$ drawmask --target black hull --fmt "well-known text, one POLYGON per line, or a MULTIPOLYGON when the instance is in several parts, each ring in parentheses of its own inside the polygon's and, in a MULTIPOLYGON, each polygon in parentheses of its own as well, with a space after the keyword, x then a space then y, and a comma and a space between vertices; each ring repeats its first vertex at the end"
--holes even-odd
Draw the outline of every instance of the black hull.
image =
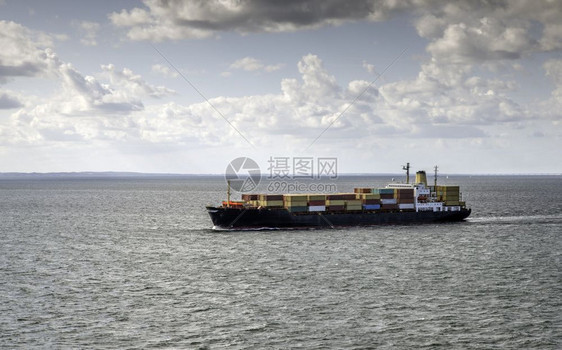
POLYGON ((429 223, 462 221, 470 215, 471 209, 462 209, 458 211, 450 211, 434 212, 430 211, 416 212, 403 211, 387 212, 380 211, 374 212, 325 212, 291 213, 284 209, 262 209, 250 208, 246 209, 218 207, 207 207, 210 216, 215 229, 260 229, 283 228, 313 228, 332 227, 369 226, 388 224, 408 224, 429 223))

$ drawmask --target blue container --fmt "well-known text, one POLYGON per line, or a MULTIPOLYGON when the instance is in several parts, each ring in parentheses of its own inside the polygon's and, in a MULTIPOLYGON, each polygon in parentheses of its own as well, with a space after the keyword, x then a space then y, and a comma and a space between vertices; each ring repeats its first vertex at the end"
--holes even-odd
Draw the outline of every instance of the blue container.
POLYGON ((368 210, 377 210, 381 208, 380 204, 364 204, 363 207, 363 209, 368 210))
POLYGON ((381 194, 394 194, 394 189, 390 188, 374 188, 376 189, 372 189, 372 193, 381 194))

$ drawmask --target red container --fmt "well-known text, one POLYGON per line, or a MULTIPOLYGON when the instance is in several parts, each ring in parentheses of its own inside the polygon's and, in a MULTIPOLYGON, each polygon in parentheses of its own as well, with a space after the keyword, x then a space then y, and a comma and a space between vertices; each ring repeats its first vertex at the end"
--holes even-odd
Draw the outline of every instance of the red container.
POLYGON ((278 200, 283 201, 283 195, 260 195, 260 200, 269 201, 276 201, 278 200))
POLYGON ((346 208, 345 207, 344 205, 333 205, 329 206, 326 206, 326 210, 329 211, 342 211, 346 208))
POLYGON ((241 198, 243 201, 258 200, 259 195, 257 194, 242 194, 241 198))
POLYGON ((356 194, 330 194, 332 195, 328 195, 325 197, 329 200, 352 200, 356 199, 356 194))
POLYGON ((404 204, 412 204, 414 203, 414 199, 412 198, 400 198, 396 201, 399 203, 404 204))

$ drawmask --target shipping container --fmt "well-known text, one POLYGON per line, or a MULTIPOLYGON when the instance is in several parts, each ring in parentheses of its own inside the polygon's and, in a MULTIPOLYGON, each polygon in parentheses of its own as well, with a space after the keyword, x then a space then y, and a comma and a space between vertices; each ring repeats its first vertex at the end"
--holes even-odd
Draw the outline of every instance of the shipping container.
POLYGON ((354 193, 359 194, 367 194, 372 192, 372 189, 370 188, 354 188, 354 193))
POLYGON ((308 205, 308 196, 305 194, 292 194, 288 195, 284 195, 283 197, 284 201, 284 206, 287 207, 307 207, 308 205))
POLYGON ((254 201, 259 199, 259 195, 257 194, 242 194, 241 197, 242 200, 245 201, 254 201))
POLYGON ((379 199, 365 199, 363 202, 363 204, 370 205, 379 205, 381 200, 379 199))
POLYGON ((382 205, 395 205, 397 202, 395 198, 389 199, 380 198, 382 199, 380 200, 382 205))
POLYGON ((382 207, 381 206, 380 204, 364 204, 363 207, 363 209, 368 210, 378 210, 382 207))
POLYGON ((307 202, 308 200, 308 195, 306 194, 285 194, 284 196, 283 194, 283 199, 288 202, 303 202, 301 201, 307 202))
POLYGON ((414 208, 414 204, 412 203, 413 204, 407 203, 400 203, 399 205, 398 203, 398 208, 401 209, 409 209, 413 210, 414 208))
POLYGON ((414 198, 399 198, 398 200, 397 198, 397 203, 401 203, 408 204, 412 203, 413 205, 414 201, 414 198))
POLYGON ((353 200, 347 200, 346 203, 346 210, 351 211, 358 210, 362 210, 362 200, 359 200, 355 199, 353 200))
POLYGON ((321 212, 326 211, 326 206, 324 205, 312 206, 312 205, 308 207, 308 211, 311 212, 321 212))
POLYGON ((394 195, 395 198, 404 199, 413 199, 414 197, 414 193, 413 189, 403 190, 405 189, 397 189, 397 193, 396 191, 394 195))
POLYGON ((326 200, 326 205, 329 206, 339 205, 344 206, 345 204, 345 200, 339 199, 335 199, 333 200, 326 200))
POLYGON ((355 199, 351 200, 346 200, 346 205, 356 205, 361 206, 362 204, 362 200, 360 199, 355 199))
POLYGON ((269 207, 283 207, 284 205, 283 200, 271 200, 267 201, 263 200, 258 201, 258 202, 260 206, 269 207))
POLYGON ((324 201, 326 200, 326 196, 328 195, 322 194, 308 194, 308 201, 320 201, 318 200, 324 201))
POLYGON ((372 193, 383 194, 389 194, 394 195, 394 189, 390 188, 374 188, 373 190, 372 188, 372 193))
POLYGON ((262 201, 283 201, 283 195, 264 194, 260 194, 259 196, 259 200, 262 201))
POLYGON ((330 194, 326 195, 326 198, 329 200, 351 200, 356 199, 356 194, 354 193, 340 193, 338 194, 330 194))
POLYGON ((326 200, 309 200, 308 205, 311 206, 325 206, 326 204, 326 200))
POLYGON ((343 211, 345 208, 345 206, 343 205, 327 205, 326 207, 326 211, 343 211))
POLYGON ((381 198, 380 194, 370 193, 363 193, 361 194, 357 194, 356 198, 359 199, 367 200, 372 199, 379 199, 381 198))
POLYGON ((382 189, 381 189, 380 193, 383 194, 394 194, 394 189, 390 188, 384 188, 382 189))

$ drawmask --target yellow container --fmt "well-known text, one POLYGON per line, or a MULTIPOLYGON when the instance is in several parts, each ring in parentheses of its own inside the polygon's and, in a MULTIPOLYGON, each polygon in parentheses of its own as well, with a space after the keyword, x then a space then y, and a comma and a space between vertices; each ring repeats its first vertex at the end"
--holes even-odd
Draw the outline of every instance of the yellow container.
POLYGON ((357 198, 360 199, 380 199, 380 194, 376 193, 361 193, 363 194, 358 194, 357 198))
POLYGON ((261 206, 268 207, 283 207, 284 204, 282 200, 278 200, 266 201, 260 200, 259 203, 261 206))
POLYGON ((306 194, 285 194, 284 196, 283 194, 283 199, 288 202, 307 202, 308 198, 308 195, 306 194))
POLYGON ((307 194, 308 200, 309 201, 321 201, 326 200, 326 195, 324 194, 309 194, 308 196, 307 194))
POLYGON ((326 206, 334 206, 341 205, 341 206, 345 205, 346 200, 326 200, 326 206))

